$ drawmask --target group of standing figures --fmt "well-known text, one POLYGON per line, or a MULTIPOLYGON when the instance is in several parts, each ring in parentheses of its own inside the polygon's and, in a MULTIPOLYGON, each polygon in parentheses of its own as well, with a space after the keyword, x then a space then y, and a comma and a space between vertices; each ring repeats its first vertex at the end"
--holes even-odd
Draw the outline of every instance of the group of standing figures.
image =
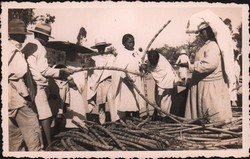
MULTIPOLYGON (((9 24, 9 59, 8 63, 9 69, 8 75, 9 93, 9 151, 16 151, 25 150, 32 151, 38 151, 42 149, 41 140, 45 146, 51 143, 51 123, 53 115, 49 101, 48 91, 49 87, 49 79, 54 79, 58 87, 61 101, 61 107, 57 114, 57 120, 62 119, 64 111, 63 106, 71 105, 68 101, 69 93, 69 89, 72 88, 83 94, 84 90, 83 83, 87 78, 87 95, 86 99, 89 107, 88 114, 97 106, 99 113, 99 123, 103 124, 106 120, 104 115, 108 105, 111 118, 111 121, 116 121, 122 118, 131 117, 139 117, 139 111, 146 106, 145 100, 141 97, 139 93, 144 94, 144 80, 142 76, 116 70, 99 70, 89 71, 85 79, 74 78, 74 74, 79 68, 73 66, 69 67, 61 65, 50 67, 46 55, 45 45, 51 37, 51 26, 47 24, 41 23, 37 24, 34 30, 30 30, 34 33, 34 39, 29 41, 25 41, 27 31, 23 22, 18 19, 14 19, 9 24), (35 104, 35 111, 30 107, 35 104), (43 133, 40 132, 40 126, 43 133)), ((230 93, 235 80, 232 70, 233 54, 230 48, 230 35, 227 26, 215 15, 210 10, 195 14, 191 17, 188 24, 187 32, 199 34, 205 41, 205 43, 196 54, 194 63, 192 64, 186 59, 177 61, 178 65, 193 73, 188 88, 189 90, 186 105, 184 117, 192 119, 198 118, 207 115, 211 115, 210 122, 225 120, 232 118, 232 113, 230 101, 230 93)), ((148 51, 146 58, 142 60, 143 53, 135 48, 135 38, 130 34, 125 34, 121 40, 124 48, 116 50, 116 54, 105 54, 105 48, 111 45, 103 39, 96 39, 95 44, 92 48, 98 50, 99 55, 92 57, 95 67, 114 67, 135 72, 146 72, 151 74, 155 82, 155 100, 157 105, 161 108, 162 112, 155 112, 165 121, 167 112, 169 114, 175 93, 178 76, 166 58, 158 52, 154 50, 148 51)))

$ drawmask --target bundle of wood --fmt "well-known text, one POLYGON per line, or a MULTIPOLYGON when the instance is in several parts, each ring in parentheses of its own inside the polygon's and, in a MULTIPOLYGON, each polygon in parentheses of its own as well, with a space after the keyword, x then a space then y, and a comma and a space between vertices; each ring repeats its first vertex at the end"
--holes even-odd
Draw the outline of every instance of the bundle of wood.
POLYGON ((62 132, 55 136, 55 140, 48 146, 47 151, 139 151, 162 150, 193 150, 204 149, 204 150, 236 148, 241 148, 242 144, 242 117, 234 117, 233 119, 225 121, 220 121, 215 123, 205 124, 175 123, 168 123, 160 121, 152 121, 148 118, 144 119, 138 118, 131 118, 114 122, 107 122, 102 125, 89 121, 82 121, 80 122, 73 119, 73 121, 79 128, 62 132))

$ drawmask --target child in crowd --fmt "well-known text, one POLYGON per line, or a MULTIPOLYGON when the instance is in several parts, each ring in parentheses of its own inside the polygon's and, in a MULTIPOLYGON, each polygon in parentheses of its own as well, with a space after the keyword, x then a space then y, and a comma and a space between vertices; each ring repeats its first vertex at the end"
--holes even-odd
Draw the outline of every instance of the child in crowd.
MULTIPOLYGON (((144 94, 144 90, 142 77, 128 73, 126 75, 124 72, 118 71, 114 71, 113 77, 112 78, 114 94, 115 105, 118 107, 118 114, 120 118, 133 116, 134 117, 139 117, 139 110, 141 110, 146 105, 145 101, 141 98, 131 83, 132 82, 134 83, 141 92, 143 94, 144 94)), ((124 47, 120 50, 117 51, 117 55, 115 60, 114 63, 114 67, 116 67, 133 71, 139 72, 139 67, 141 64, 141 58, 142 56, 138 50, 134 48, 135 44, 134 38, 133 35, 129 34, 125 34, 122 39, 122 43, 124 47)))

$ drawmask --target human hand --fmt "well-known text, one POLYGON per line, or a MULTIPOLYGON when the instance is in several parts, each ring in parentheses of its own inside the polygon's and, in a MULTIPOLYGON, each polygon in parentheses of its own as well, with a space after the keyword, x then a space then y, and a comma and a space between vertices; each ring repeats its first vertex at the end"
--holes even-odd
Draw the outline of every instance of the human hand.
POLYGON ((133 83, 133 79, 132 79, 128 76, 127 75, 124 79, 127 84, 132 85, 133 83))
POLYGON ((180 66, 178 67, 184 67, 188 68, 189 67, 188 63, 180 63, 176 65, 180 66))
POLYGON ((27 106, 31 106, 32 104, 32 100, 30 96, 30 95, 23 97, 25 100, 27 104, 27 106))
POLYGON ((32 101, 30 95, 23 97, 27 102, 31 102, 32 101))
POLYGON ((63 79, 67 79, 68 76, 74 73, 74 70, 73 69, 65 68, 61 68, 59 72, 59 78, 63 79))
POLYGON ((141 64, 139 67, 140 72, 147 73, 148 71, 148 65, 146 64, 141 64))
POLYGON ((70 75, 68 78, 68 83, 69 87, 75 90, 77 90, 77 87, 72 77, 70 75))

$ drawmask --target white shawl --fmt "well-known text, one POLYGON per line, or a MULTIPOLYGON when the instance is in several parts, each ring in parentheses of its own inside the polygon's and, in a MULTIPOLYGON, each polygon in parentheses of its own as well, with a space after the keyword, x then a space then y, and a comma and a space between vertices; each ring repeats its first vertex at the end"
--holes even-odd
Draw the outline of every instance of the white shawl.
POLYGON ((205 22, 206 23, 210 26, 213 31, 215 35, 216 40, 221 52, 221 55, 223 60, 226 78, 227 78, 227 82, 229 86, 230 91, 233 88, 231 88, 235 80, 233 69, 234 57, 233 49, 231 45, 231 40, 232 40, 229 29, 219 17, 209 10, 204 10, 206 11, 199 12, 191 16, 188 22, 186 33, 195 33, 197 32, 200 25, 205 22))

